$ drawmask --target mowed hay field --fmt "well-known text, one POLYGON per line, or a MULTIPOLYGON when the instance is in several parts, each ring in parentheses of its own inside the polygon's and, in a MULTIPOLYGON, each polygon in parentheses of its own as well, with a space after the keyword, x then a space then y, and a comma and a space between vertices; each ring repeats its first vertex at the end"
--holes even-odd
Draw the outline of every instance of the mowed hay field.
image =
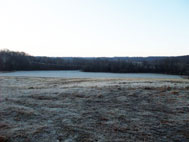
POLYGON ((0 142, 128 142, 141 142, 176 141, 189 142, 189 80, 180 79, 176 80, 156 79, 71 79, 49 78, 19 77, 0 77, 0 142))

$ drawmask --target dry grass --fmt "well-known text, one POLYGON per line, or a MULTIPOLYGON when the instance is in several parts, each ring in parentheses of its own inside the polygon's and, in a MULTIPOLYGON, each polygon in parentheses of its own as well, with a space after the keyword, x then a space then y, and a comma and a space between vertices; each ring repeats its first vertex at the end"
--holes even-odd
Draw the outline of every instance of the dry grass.
POLYGON ((117 142, 134 141, 140 142, 147 141, 188 141, 189 113, 189 88, 189 81, 185 80, 135 80, 131 79, 127 80, 121 79, 68 79, 46 78, 28 78, 6 77, 0 77, 0 142, 39 142, 67 142, 71 141, 76 142, 109 142, 113 141, 117 142))

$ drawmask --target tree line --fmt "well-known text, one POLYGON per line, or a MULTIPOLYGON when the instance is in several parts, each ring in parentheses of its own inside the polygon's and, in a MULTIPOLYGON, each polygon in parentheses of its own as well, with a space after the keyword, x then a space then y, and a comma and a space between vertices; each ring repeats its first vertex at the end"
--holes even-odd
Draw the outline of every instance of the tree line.
POLYGON ((189 75, 189 55, 185 56, 171 57, 147 57, 149 58, 135 57, 131 58, 127 57, 103 58, 76 58, 66 57, 62 58, 60 57, 56 58, 52 57, 40 57, 30 56, 30 55, 23 52, 15 52, 7 50, 1 50, 0 53, 0 71, 5 71, 28 70, 81 70, 87 72, 102 72, 125 73, 163 73, 170 74, 189 75))

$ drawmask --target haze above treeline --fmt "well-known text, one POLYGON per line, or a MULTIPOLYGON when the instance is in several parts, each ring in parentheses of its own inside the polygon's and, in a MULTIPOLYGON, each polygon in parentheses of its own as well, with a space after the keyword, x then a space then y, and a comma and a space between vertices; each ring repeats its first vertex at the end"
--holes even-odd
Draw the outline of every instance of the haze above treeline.
POLYGON ((0 50, 0 71, 10 71, 33 70, 79 70, 87 72, 102 72, 125 73, 161 73, 172 74, 185 75, 189 75, 189 55, 169 57, 164 56, 136 57, 80 57, 50 57, 32 56, 26 53, 22 52, 18 52, 7 50, 0 50))

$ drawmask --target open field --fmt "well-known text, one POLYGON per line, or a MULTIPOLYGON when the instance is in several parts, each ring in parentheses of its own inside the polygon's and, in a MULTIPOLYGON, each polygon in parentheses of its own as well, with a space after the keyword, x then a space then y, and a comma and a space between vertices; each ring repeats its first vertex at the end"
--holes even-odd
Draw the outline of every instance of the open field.
POLYGON ((18 77, 0 77, 0 142, 87 142, 120 142, 131 141, 136 142, 153 141, 160 141, 167 142, 175 141, 189 142, 189 80, 179 79, 172 80, 144 79, 70 79, 50 78, 18 77))

